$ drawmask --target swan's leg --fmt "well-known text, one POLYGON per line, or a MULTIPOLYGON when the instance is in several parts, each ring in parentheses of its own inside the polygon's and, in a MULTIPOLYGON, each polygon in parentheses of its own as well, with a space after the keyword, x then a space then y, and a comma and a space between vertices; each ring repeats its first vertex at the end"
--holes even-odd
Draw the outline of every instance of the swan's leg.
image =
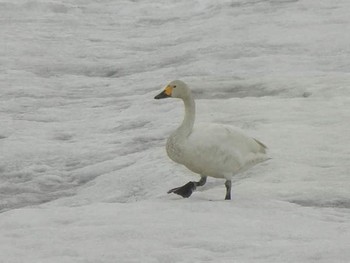
POLYGON ((207 176, 201 176, 201 179, 197 182, 195 182, 196 186, 202 186, 206 183, 207 179, 207 176))
POLYGON ((202 186, 206 183, 207 177, 205 176, 201 176, 201 179, 197 182, 195 182, 191 181, 184 185, 180 187, 174 188, 168 191, 167 193, 174 193, 180 195, 185 198, 186 198, 190 197, 193 192, 196 188, 198 186, 202 186))
POLYGON ((231 180, 226 180, 225 185, 226 189, 226 193, 225 200, 231 200, 231 184, 232 186, 231 180))

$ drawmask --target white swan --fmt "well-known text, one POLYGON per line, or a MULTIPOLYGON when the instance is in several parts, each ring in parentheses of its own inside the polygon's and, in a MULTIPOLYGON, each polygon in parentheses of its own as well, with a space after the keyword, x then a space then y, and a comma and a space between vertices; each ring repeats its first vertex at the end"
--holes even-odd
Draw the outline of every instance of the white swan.
POLYGON ((190 170, 200 175, 201 179, 197 182, 190 182, 180 187, 169 190, 168 193, 175 193, 184 197, 189 197, 196 188, 205 184, 207 176, 226 179, 226 193, 225 200, 231 200, 231 180, 234 175, 254 165, 267 159, 266 150, 266 146, 262 143, 255 139, 247 136, 242 133, 235 130, 231 126, 216 124, 198 124, 194 126, 195 118, 195 103, 191 91, 185 83, 179 80, 176 80, 169 83, 161 93, 155 97, 155 99, 170 98, 179 98, 183 100, 185 108, 185 116, 182 123, 171 135, 167 140, 166 149, 168 156, 174 161, 185 166, 190 170))

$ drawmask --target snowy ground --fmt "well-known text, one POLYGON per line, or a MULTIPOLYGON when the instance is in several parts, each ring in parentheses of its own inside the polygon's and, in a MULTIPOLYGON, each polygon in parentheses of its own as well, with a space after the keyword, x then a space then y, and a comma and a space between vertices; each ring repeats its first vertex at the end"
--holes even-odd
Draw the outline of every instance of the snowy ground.
POLYGON ((0 208, 0 262, 261 262, 350 262, 350 34, 350 3, 346 0, 331 1, 327 0, 244 0, 216 1, 202 0, 160 1, 64 0, 50 1, 0 0, 0 208), (184 168, 173 163, 167 158, 164 147, 166 138, 182 119, 183 109, 179 100, 153 100, 167 82, 178 78, 184 80, 192 87, 197 98, 197 120, 235 125, 268 145, 272 159, 246 172, 233 183, 233 201, 223 201, 225 192, 223 181, 212 179, 189 199, 166 194, 167 190, 198 178, 184 168))

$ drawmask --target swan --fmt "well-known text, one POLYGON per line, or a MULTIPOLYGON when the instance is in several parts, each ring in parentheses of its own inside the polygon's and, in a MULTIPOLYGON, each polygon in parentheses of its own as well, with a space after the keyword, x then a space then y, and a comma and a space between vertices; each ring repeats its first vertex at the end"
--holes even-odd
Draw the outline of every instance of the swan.
POLYGON ((231 181, 233 176, 267 159, 266 147, 263 143, 236 130, 232 126, 211 123, 207 124, 195 124, 195 102, 190 88, 182 80, 174 80, 168 84, 162 92, 155 97, 155 99, 172 98, 183 99, 185 110, 185 115, 182 123, 170 136, 167 140, 166 147, 166 152, 170 159, 179 164, 183 165, 193 172, 200 175, 200 180, 196 182, 191 181, 182 186, 171 189, 167 193, 175 193, 187 199, 198 186, 203 186, 206 182, 208 176, 212 177, 226 179, 225 183, 226 191, 225 200, 231 200, 231 181))

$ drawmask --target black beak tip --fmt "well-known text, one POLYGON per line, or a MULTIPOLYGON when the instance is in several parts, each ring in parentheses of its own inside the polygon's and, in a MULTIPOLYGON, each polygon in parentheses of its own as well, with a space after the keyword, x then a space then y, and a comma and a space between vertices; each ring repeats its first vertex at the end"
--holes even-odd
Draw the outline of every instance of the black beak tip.
POLYGON ((161 99, 171 97, 164 92, 166 91, 164 91, 162 92, 153 98, 156 99, 161 99))

